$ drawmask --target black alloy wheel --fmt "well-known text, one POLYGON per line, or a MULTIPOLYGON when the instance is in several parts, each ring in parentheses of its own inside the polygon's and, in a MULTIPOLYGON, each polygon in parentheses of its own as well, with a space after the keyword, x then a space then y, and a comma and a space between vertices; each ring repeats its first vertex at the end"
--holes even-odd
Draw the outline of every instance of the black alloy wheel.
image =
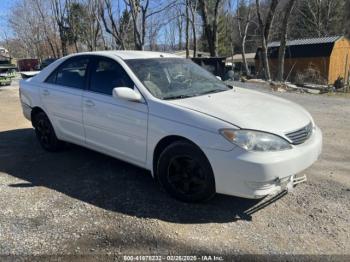
POLYGON ((206 185, 206 177, 201 167, 195 160, 188 156, 176 156, 171 159, 168 167, 167 178, 168 182, 174 190, 178 191, 185 195, 189 196, 201 193, 205 191, 206 185))
POLYGON ((57 139, 55 132, 51 123, 45 113, 41 112, 40 112, 35 115, 33 120, 33 124, 37 138, 38 139, 40 144, 45 150, 53 152, 53 151, 57 151, 63 147, 64 143, 64 142, 57 139))
POLYGON ((209 199, 215 194, 215 181, 211 166, 203 152, 195 145, 186 141, 178 141, 168 146, 161 154, 159 158, 157 167, 156 174, 160 182, 168 193, 172 196, 180 200, 187 202, 197 202, 209 199))

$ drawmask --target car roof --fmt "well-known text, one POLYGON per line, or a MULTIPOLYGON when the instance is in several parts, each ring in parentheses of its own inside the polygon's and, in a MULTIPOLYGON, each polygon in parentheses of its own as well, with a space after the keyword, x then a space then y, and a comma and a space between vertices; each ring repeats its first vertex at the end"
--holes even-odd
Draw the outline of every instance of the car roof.
POLYGON ((117 51, 119 50, 110 50, 106 51, 101 51, 87 52, 75 54, 74 56, 83 55, 99 55, 103 56, 107 55, 108 56, 112 55, 117 56, 124 60, 129 59, 139 59, 158 58, 162 57, 175 58, 180 58, 179 56, 172 54, 163 52, 145 51, 125 50, 117 51))
POLYGON ((108 50, 106 51, 100 51, 86 52, 71 54, 55 61, 56 62, 51 63, 46 67, 37 75, 32 78, 36 81, 43 82, 52 71, 56 68, 57 64, 62 63, 62 59, 64 61, 69 58, 82 56, 89 55, 96 55, 110 57, 116 56, 124 60, 131 59, 141 59, 158 58, 162 57, 169 58, 182 58, 174 54, 163 52, 146 51, 126 50, 118 51, 120 50, 108 50))

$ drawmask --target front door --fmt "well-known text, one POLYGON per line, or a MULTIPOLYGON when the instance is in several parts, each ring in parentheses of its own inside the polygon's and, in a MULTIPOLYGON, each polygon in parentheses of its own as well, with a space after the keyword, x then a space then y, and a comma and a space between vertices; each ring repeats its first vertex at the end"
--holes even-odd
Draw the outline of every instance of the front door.
POLYGON ((147 133, 148 111, 147 103, 142 103, 129 101, 112 97, 112 90, 116 87, 124 87, 135 88, 134 84, 128 75, 119 63, 112 59, 101 57, 95 57, 94 61, 91 67, 89 85, 88 90, 84 91, 83 98, 83 118, 87 145, 98 150, 122 159, 141 165, 145 164, 146 158, 147 133))

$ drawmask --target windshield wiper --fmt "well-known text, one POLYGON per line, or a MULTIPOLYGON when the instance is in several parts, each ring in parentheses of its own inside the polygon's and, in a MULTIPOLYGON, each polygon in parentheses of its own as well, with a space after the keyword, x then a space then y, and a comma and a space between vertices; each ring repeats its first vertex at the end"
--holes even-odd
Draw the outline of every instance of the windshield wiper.
POLYGON ((180 99, 192 97, 193 96, 187 95, 177 95, 173 96, 170 96, 162 98, 165 100, 180 99))

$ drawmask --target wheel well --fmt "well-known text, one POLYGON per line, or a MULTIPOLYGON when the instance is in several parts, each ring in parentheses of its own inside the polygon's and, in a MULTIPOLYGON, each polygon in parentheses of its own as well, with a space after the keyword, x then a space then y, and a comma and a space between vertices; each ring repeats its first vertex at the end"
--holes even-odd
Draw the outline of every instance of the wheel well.
POLYGON ((31 114, 31 119, 33 127, 34 127, 35 123, 35 116, 40 112, 46 113, 43 111, 45 110, 43 110, 39 107, 34 107, 33 109, 32 107, 31 114))
POLYGON ((161 139, 156 146, 153 155, 153 174, 155 179, 156 177, 156 173, 157 163, 160 155, 164 150, 166 147, 175 142, 180 141, 184 141, 188 142, 197 146, 197 145, 190 140, 184 137, 173 135, 169 136, 168 136, 161 139))

